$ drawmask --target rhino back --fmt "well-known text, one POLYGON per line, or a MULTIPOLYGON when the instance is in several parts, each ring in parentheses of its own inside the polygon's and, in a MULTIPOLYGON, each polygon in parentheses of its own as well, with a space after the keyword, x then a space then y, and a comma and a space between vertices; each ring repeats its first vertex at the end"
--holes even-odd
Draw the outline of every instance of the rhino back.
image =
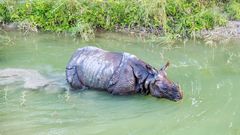
MULTIPOLYGON (((68 67, 66 68, 72 69, 70 68, 75 67, 76 68, 72 71, 72 75, 67 73, 68 78, 72 78, 70 77, 76 72, 78 72, 74 74, 77 74, 79 80, 76 81, 80 81, 85 86, 92 88, 105 89, 109 86, 109 82, 115 71, 121 63, 122 55, 121 53, 110 52, 94 47, 83 47, 85 48, 78 49, 74 54, 69 62, 68 67)), ((75 81, 76 78, 71 79, 68 79, 68 81, 75 81)))

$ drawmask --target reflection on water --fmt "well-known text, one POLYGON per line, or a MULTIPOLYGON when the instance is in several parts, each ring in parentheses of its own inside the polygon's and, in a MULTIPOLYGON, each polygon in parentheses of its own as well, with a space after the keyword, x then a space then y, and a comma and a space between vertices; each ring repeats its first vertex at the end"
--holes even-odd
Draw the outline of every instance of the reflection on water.
POLYGON ((33 69, 37 70, 44 75, 53 77, 60 82, 64 84, 65 79, 64 74, 65 66, 74 50, 77 48, 90 44, 112 51, 124 52, 125 51, 134 54, 145 61, 157 68, 162 64, 169 60, 171 63, 168 73, 169 78, 179 83, 184 91, 184 99, 177 103, 163 99, 159 99, 149 96, 133 95, 135 96, 112 96, 105 92, 92 90, 75 92, 69 91, 50 92, 41 90, 31 91, 11 85, 7 86, 0 86, 0 134, 36 134, 40 135, 51 134, 103 134, 101 135, 116 134, 142 135, 151 134, 200 134, 216 134, 220 135, 233 134, 240 134, 240 97, 239 84, 240 76, 240 50, 239 41, 233 41, 229 43, 212 47, 199 43, 189 42, 182 44, 170 46, 166 45, 160 45, 156 42, 144 41, 130 37, 109 33, 99 35, 94 41, 88 42, 78 40, 74 40, 70 37, 61 37, 49 34, 40 34, 28 36, 23 36, 18 33, 8 33, 13 40, 14 44, 10 46, 4 46, 0 48, 0 68, 18 68, 33 69))

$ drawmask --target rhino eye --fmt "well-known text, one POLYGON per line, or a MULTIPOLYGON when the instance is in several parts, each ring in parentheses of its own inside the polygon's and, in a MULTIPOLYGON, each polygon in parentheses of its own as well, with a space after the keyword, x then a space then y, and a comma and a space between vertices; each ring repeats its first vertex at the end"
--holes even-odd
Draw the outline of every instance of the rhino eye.
POLYGON ((165 91, 167 91, 167 87, 163 87, 161 88, 165 91))

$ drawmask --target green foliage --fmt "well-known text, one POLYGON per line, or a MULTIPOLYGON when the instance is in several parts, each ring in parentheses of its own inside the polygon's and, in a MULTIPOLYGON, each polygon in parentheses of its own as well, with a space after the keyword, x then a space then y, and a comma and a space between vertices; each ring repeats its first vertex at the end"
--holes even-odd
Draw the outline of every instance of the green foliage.
POLYGON ((240 20, 240 1, 232 0, 231 2, 227 4, 225 8, 230 17, 230 19, 235 20, 240 20))
POLYGON ((83 39, 86 40, 93 39, 94 37, 94 33, 90 25, 89 24, 89 23, 78 22, 76 26, 71 28, 70 31, 73 33, 71 34, 75 36, 79 36, 83 39))
POLYGON ((9 22, 10 20, 10 13, 9 13, 7 8, 4 4, 0 4, 0 22, 9 22))
POLYGON ((200 2, 197 0, 190 1, 176 0, 169 0, 166 7, 166 13, 168 17, 167 22, 167 29, 169 33, 174 33, 181 34, 178 36, 183 37, 192 36, 195 31, 198 31, 204 29, 211 29, 215 26, 220 25, 224 25, 226 22, 226 18, 222 14, 218 8, 216 7, 211 3, 207 2, 208 3, 200 2), (209 6, 212 5, 214 6, 209 6))
POLYGON ((157 1, 149 0, 74 0, 58 0, 54 1, 42 0, 27 0, 24 2, 20 2, 12 0, 7 0, 0 4, 0 21, 7 22, 30 22, 31 26, 33 25, 43 31, 63 32, 68 31, 74 35, 79 36, 85 39, 90 39, 94 37, 94 30, 101 29, 111 31, 127 28, 132 29, 139 29, 140 32, 142 29, 155 30, 159 31, 169 37, 178 38, 183 38, 194 37, 194 32, 204 29, 211 29, 216 26, 226 24, 226 16, 224 16, 223 11, 220 5, 226 3, 230 5, 225 9, 236 18, 239 17, 239 7, 235 6, 236 2, 229 2, 225 0, 217 0, 213 1, 203 0, 155 0, 157 1))

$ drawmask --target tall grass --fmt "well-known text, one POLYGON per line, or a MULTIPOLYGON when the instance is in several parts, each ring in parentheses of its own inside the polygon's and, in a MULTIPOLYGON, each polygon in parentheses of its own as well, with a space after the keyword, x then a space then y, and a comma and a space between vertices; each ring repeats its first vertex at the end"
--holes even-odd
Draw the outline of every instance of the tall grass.
POLYGON ((229 15, 230 19, 233 20, 239 20, 240 22, 240 1, 238 0, 233 0, 229 2, 225 7, 226 10, 229 15))
POLYGON ((25 0, 24 2, 20 2, 17 0, 6 0, 0 4, 0 22, 4 23, 13 22, 29 22, 37 28, 43 31, 66 32, 66 31, 72 33, 72 35, 79 36, 85 39, 90 39, 94 37, 94 32, 99 29, 110 31, 114 31, 118 29, 128 29, 138 31, 142 31, 155 34, 156 35, 167 35, 173 38, 191 38, 195 36, 195 32, 204 29, 211 29, 216 26, 225 24, 228 16, 234 16, 238 18, 238 10, 236 6, 233 11, 231 6, 233 6, 240 3, 236 1, 231 5, 232 1, 217 0, 213 1, 205 0, 155 0, 157 1, 149 0, 74 0, 57 0, 53 1, 45 0, 25 0), (230 14, 222 14, 226 11, 230 14))

